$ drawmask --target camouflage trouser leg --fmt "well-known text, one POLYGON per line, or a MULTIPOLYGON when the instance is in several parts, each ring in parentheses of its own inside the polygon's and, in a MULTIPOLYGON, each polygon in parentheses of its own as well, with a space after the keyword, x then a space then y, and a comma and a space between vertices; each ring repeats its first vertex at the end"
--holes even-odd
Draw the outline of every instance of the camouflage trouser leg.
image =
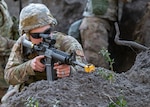
POLYGON ((4 95, 8 88, 8 84, 6 82, 4 78, 4 73, 5 61, 4 57, 0 57, 0 97, 1 99, 3 95, 4 95))
POLYGON ((94 64, 95 66, 99 66, 103 67, 108 68, 108 63, 107 63, 102 55, 102 54, 99 53, 100 51, 103 47, 107 49, 108 47, 108 38, 110 27, 109 23, 106 21, 96 17, 85 17, 82 22, 81 26, 80 27, 81 39, 84 51, 86 57, 88 62, 94 64))

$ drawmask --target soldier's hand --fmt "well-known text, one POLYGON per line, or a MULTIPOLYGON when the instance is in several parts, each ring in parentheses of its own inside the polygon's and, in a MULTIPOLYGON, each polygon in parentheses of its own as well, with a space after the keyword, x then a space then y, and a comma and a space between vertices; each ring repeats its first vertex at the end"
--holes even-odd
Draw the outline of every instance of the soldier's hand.
POLYGON ((66 77, 70 75, 70 68, 71 70, 70 65, 64 64, 55 63, 54 65, 54 69, 55 69, 57 73, 57 77, 61 78, 66 77))
POLYGON ((33 70, 43 72, 41 71, 45 71, 45 65, 41 63, 41 61, 44 57, 44 55, 42 55, 35 57, 31 62, 31 66, 33 70))

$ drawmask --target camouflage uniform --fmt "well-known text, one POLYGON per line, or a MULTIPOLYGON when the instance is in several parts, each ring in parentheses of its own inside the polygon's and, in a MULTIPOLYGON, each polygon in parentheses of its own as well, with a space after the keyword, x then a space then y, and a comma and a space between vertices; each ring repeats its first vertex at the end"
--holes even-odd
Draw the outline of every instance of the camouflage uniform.
POLYGON ((7 5, 4 0, 0 0, 0 11, 1 9, 0 14, 0 30, 1 34, 0 32, 1 36, 11 38, 12 34, 11 29, 12 31, 13 22, 9 13, 7 5))
POLYGON ((88 0, 87 5, 83 14, 84 18, 81 24, 79 30, 80 28, 81 39, 84 51, 86 57, 88 62, 95 64, 97 66, 101 66, 107 68, 108 68, 108 64, 106 62, 104 58, 100 53, 99 55, 100 50, 104 47, 104 48, 108 49, 108 38, 110 34, 111 26, 112 22, 116 21, 117 15, 117 0, 88 0))
POLYGON ((16 41, 11 40, 7 38, 5 38, 1 36, 0 37, 0 99, 1 99, 3 95, 4 95, 8 88, 9 87, 4 78, 4 69, 7 62, 8 56, 10 54, 10 50, 15 42, 16 41))
MULTIPOLYGON (((11 32, 13 24, 12 20, 11 19, 10 14, 9 14, 7 5, 4 0, 0 0, 0 91, 4 91, 4 93, 6 89, 7 91, 8 85, 4 79, 4 69, 8 59, 10 52, 10 51, 12 47, 15 42, 16 41, 10 40, 11 35, 12 37, 12 32, 11 32)), ((0 96, 1 99, 2 95, 2 93, 0 96)))
MULTIPOLYGON (((5 78, 7 81, 9 83, 13 85, 21 84, 21 86, 27 85, 31 83, 39 80, 46 79, 46 72, 35 72, 31 67, 31 60, 38 55, 34 52, 28 53, 26 56, 26 51, 24 51, 24 46, 23 48, 22 41, 24 39, 28 39, 29 41, 28 32, 32 29, 37 28, 41 26, 44 26, 50 24, 53 26, 57 23, 55 18, 52 16, 50 12, 45 5, 39 4, 31 4, 22 9, 22 10, 20 14, 20 21, 19 26, 20 34, 22 35, 17 41, 13 47, 7 64, 5 70, 5 78)), ((76 55, 76 59, 80 62, 81 62, 85 61, 83 51, 81 46, 77 40, 70 36, 68 36, 62 33, 54 31, 52 34, 56 41, 55 47, 60 50, 65 52, 70 53, 73 51, 75 51, 77 56, 76 55)), ((72 71, 74 69, 79 70, 79 66, 74 66, 76 67, 72 67, 72 71)))
POLYGON ((2 77, 0 79, 0 86, 2 87, 7 87, 7 85, 5 86, 5 81, 4 83, 1 81, 4 81, 3 74, 5 66, 6 62, 7 64, 7 59, 6 59, 9 55, 10 54, 10 50, 14 44, 16 42, 13 40, 11 40, 7 38, 5 38, 1 36, 0 37, 0 54, 1 58, 0 65, 0 74, 2 77))
MULTIPOLYGON (((35 53, 31 53, 28 55, 24 57, 23 57, 25 52, 21 49, 23 49, 22 42, 21 42, 24 37, 26 37, 26 35, 24 35, 19 38, 17 42, 14 46, 10 55, 10 57, 6 66, 5 73, 5 77, 8 82, 13 85, 25 83, 26 84, 30 84, 28 83, 34 82, 38 80, 46 79, 46 72, 34 72, 30 65, 31 63, 31 59, 32 59, 38 55, 35 53), (26 58, 26 62, 25 60, 26 58)), ((56 38, 56 42, 55 47, 60 50, 70 53, 74 50, 75 50, 77 55, 77 59, 81 62, 83 62, 83 58, 81 57, 84 57, 83 54, 82 48, 80 44, 74 38, 70 36, 66 36, 63 34, 58 32, 54 32, 53 37, 54 37, 56 38)), ((75 69, 78 70, 78 69, 79 68, 75 69)))

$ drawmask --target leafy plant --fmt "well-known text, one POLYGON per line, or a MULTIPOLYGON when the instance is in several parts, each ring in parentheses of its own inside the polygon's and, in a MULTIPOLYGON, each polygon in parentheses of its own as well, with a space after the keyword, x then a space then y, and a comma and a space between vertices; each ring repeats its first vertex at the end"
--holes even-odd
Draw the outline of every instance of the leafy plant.
POLYGON ((29 97, 25 103, 25 106, 28 107, 39 107, 39 103, 38 100, 32 97, 29 97))
POLYGON ((120 96, 118 97, 116 102, 111 102, 109 105, 109 107, 127 107, 127 104, 126 99, 125 101, 123 96, 120 96))
MULTIPOLYGON (((28 97, 25 103, 25 106, 28 107, 39 107, 39 103, 38 100, 32 97, 28 97)), ((54 105, 51 107, 59 107, 60 101, 58 100, 50 100, 50 102, 49 100, 50 104, 54 105)))
POLYGON ((109 95, 105 94, 108 98, 109 98, 110 102, 108 107, 127 107, 127 101, 125 100, 123 94, 122 96, 122 91, 121 89, 121 93, 119 97, 115 97, 116 99, 117 100, 113 100, 109 95))
MULTIPOLYGON (((110 101, 109 107, 127 107, 127 103, 125 99, 124 101, 124 97, 122 95, 116 98, 118 99, 115 101, 111 100, 113 99, 109 97, 111 96, 106 95, 108 96, 111 102, 110 101)), ((104 57, 107 63, 108 61, 110 69, 112 71, 113 71, 113 69, 114 59, 112 59, 110 58, 110 54, 106 48, 102 48, 102 51, 101 49, 99 53, 101 53, 104 57)), ((110 71, 109 73, 104 71, 107 71, 103 69, 100 69, 99 72, 102 76, 103 77, 109 80, 110 80, 111 83, 114 79, 114 72, 111 73, 110 71)))
POLYGON ((103 55, 107 63, 108 61, 110 69, 110 70, 114 71, 113 70, 114 59, 112 59, 110 58, 110 54, 107 49, 103 47, 100 51, 99 53, 103 55))
POLYGON ((99 74, 104 78, 110 81, 111 84, 114 80, 114 76, 115 78, 114 72, 109 72, 107 69, 101 68, 98 69, 98 74, 99 74))

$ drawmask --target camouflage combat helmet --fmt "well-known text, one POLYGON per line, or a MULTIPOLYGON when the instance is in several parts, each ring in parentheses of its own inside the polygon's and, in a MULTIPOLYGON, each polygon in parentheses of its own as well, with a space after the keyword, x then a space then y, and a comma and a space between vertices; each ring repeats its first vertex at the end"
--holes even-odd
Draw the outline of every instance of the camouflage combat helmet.
POLYGON ((48 8, 43 4, 36 3, 32 3, 22 9, 20 15, 19 30, 20 34, 22 35, 23 33, 27 33, 32 29, 39 27, 44 26, 49 24, 53 26, 57 24, 57 21, 56 20, 52 15, 48 8))
POLYGON ((100 15, 104 15, 106 12, 108 8, 109 4, 109 0, 87 0, 87 3, 83 13, 83 16, 92 16, 96 15, 96 16, 100 15))

